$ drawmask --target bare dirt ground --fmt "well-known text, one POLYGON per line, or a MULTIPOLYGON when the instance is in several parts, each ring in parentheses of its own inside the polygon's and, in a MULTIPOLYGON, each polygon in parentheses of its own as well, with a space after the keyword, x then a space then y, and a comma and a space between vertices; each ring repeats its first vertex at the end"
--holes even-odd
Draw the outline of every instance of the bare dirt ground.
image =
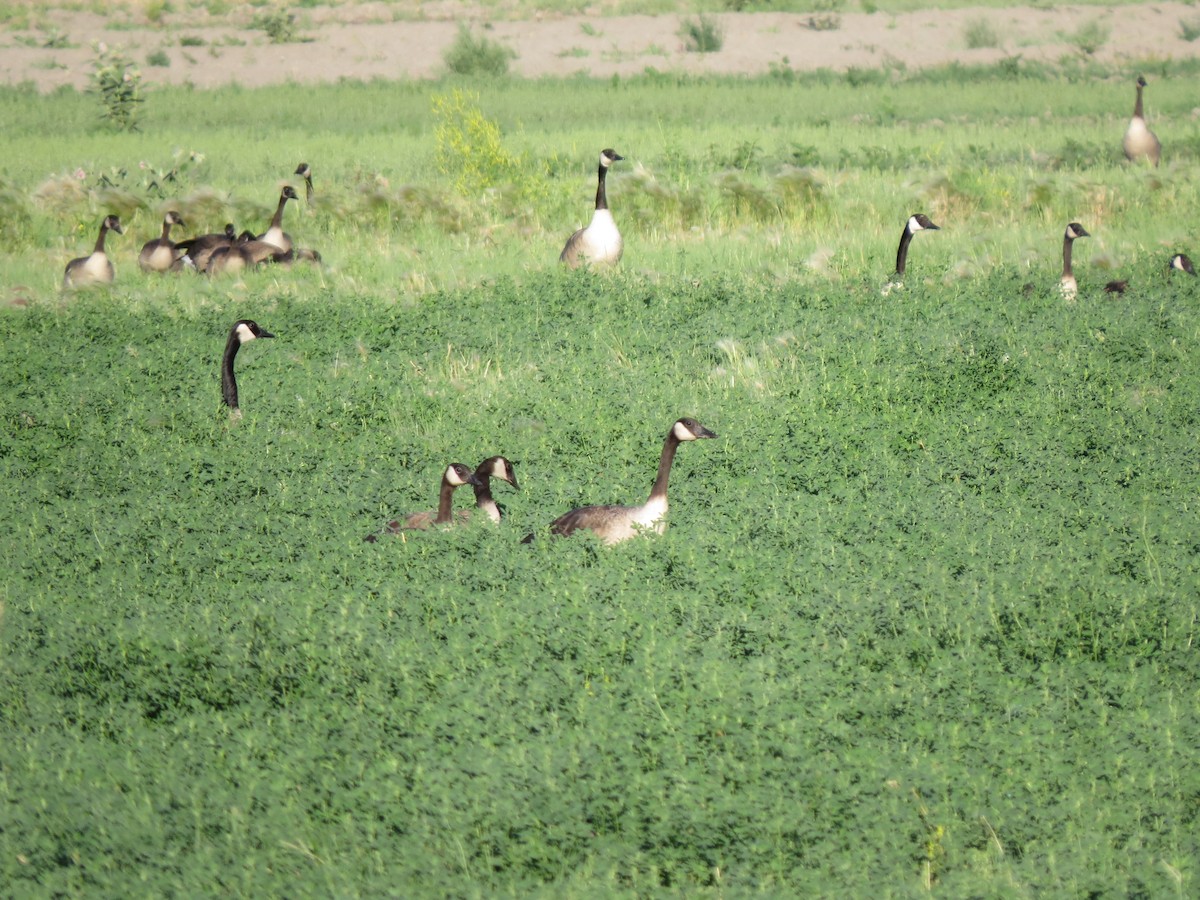
POLYGON ((724 36, 721 50, 709 53, 689 52, 681 29, 696 16, 574 16, 547 14, 523 21, 487 20, 481 10, 445 4, 422 7, 420 20, 393 22, 384 9, 365 3, 300 11, 295 20, 298 42, 272 44, 263 30, 253 28, 250 13, 205 20, 168 14, 156 24, 49 9, 41 13, 36 29, 0 33, 0 84, 31 83, 44 92, 64 85, 85 88, 95 56, 94 41, 121 48, 139 65, 148 83, 189 84, 202 88, 234 83, 249 87, 285 82, 311 83, 350 79, 431 78, 444 73, 444 55, 463 25, 514 50, 511 72, 528 77, 585 74, 598 77, 639 74, 648 68, 671 72, 759 74, 776 65, 802 70, 902 65, 910 69, 953 62, 990 63, 1009 56, 1050 61, 1083 53, 1089 28, 1102 39, 1093 57, 1115 63, 1200 56, 1200 40, 1189 42, 1182 37, 1183 23, 1200 27, 1200 10, 1186 3, 1135 4, 1121 7, 1061 6, 1051 9, 1026 7, 838 15, 837 28, 823 29, 819 14, 773 13, 730 13, 711 16, 724 36), (997 46, 968 49, 968 26, 978 27, 988 24, 997 46))

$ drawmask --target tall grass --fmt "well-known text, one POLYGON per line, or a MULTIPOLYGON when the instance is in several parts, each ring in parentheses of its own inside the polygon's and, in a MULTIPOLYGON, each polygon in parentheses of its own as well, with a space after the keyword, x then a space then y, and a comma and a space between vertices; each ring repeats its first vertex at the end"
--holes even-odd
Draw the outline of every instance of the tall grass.
POLYGON ((0 400, 0 642, 0 879, 16 895, 76 894, 451 895, 1101 895, 1191 896, 1196 876, 1197 621, 1197 283, 1165 271, 1196 202, 1185 88, 1165 79, 1155 98, 1166 172, 1130 168, 1117 159, 1127 102, 1122 80, 1081 79, 1051 117, 1034 79, 851 85, 843 79, 690 81, 648 77, 624 82, 515 83, 479 91, 477 108, 440 120, 431 99, 458 86, 366 85, 220 92, 229 122, 150 94, 141 135, 97 132, 78 96, 0 92, 3 225, 0 400), (194 227, 263 219, 300 158, 314 165, 315 204, 288 209, 288 231, 327 257, 325 268, 265 269, 236 280, 143 276, 133 259, 164 204, 192 198, 194 227), (693 414, 721 436, 680 450, 672 477, 670 527, 662 537, 605 549, 590 539, 519 541, 573 505, 644 499, 667 426, 693 414), (398 513, 431 507, 442 468, 496 453, 515 460, 521 491, 505 491, 506 521, 368 545, 361 538, 398 513), (494 159, 520 159, 537 184, 518 223, 493 190, 460 189, 439 166, 435 130, 477 112, 498 124, 494 159), (560 271, 554 260, 565 234, 591 211, 596 150, 612 145, 630 160, 609 174, 608 197, 627 239, 623 268, 611 274, 560 271), (133 204, 132 228, 111 244, 119 273, 114 287, 60 298, 61 266, 94 240, 95 214, 118 199, 133 204), (230 323, 251 316, 278 336, 239 353, 240 422, 220 408, 218 361, 230 323), (944 227, 913 245, 904 293, 879 296, 905 216, 920 207, 944 227), (1079 219, 1094 236, 1077 250, 1078 303, 1065 305, 1055 291, 1062 222, 1079 219), (618 92, 628 121, 587 121, 579 110, 618 92), (1122 298, 1103 295, 1112 266, 1131 282, 1122 298), (150 172, 177 171, 166 197, 150 190, 150 172), (315 108, 329 111, 318 134, 303 126, 315 108), (259 109, 271 134, 246 136, 259 109), (721 125, 697 125, 706 104, 721 125))

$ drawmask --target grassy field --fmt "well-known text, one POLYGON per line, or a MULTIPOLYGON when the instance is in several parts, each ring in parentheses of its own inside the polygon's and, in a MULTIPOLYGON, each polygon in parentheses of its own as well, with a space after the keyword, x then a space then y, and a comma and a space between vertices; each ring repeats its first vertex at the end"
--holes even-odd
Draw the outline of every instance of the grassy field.
POLYGON ((1167 149, 1161 170, 1125 165, 1119 149, 1132 91, 1128 72, 995 70, 707 80, 371 85, 149 94, 140 133, 106 132, 90 96, 0 91, 2 349, 0 541, 0 880, 12 896, 919 896, 1194 896, 1200 855, 1200 682, 1197 673, 1200 286, 1164 266, 1195 234, 1199 147, 1188 70, 1152 71, 1152 123, 1167 149), (287 230, 326 258, 323 268, 264 269, 237 279, 144 276, 134 260, 167 208, 180 208, 193 231, 266 223, 281 183, 302 158, 314 166, 318 195, 287 210, 287 230), (667 534, 606 549, 588 537, 520 542, 573 505, 644 499, 665 431, 678 415, 693 415, 720 436, 679 450, 667 534), (369 544, 362 538, 402 511, 432 508, 443 468, 500 453, 513 459, 522 490, 496 489, 507 519, 369 544), (588 218, 599 148, 625 154, 607 189, 628 249, 617 273, 561 272, 555 262, 565 236, 588 218), (121 211, 114 287, 61 296, 62 265, 91 247, 100 217, 121 211), (220 408, 218 364, 228 327, 246 316, 277 335, 240 352, 241 421, 220 408), (943 227, 915 239, 904 290, 881 297, 905 216, 920 209, 943 227), (1057 296, 1062 227, 1075 218, 1094 235, 1077 246, 1078 301, 1057 296), (1131 281, 1123 296, 1102 291, 1114 277, 1131 281))

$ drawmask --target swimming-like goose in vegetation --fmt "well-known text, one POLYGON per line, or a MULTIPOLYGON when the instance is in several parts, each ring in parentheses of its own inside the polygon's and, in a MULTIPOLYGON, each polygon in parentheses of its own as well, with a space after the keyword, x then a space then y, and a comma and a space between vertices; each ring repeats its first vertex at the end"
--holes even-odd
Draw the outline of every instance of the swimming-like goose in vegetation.
POLYGON ((607 204, 606 193, 606 174, 610 165, 624 158, 611 149, 603 149, 599 158, 598 183, 595 200, 595 208, 591 222, 571 235, 560 255, 560 261, 573 269, 585 263, 592 265, 612 265, 620 260, 623 250, 623 240, 607 204))
POLYGON ((1122 147, 1127 160, 1133 161, 1146 158, 1155 166, 1159 165, 1161 154, 1161 145, 1157 137, 1149 128, 1144 117, 1143 108, 1143 90, 1148 85, 1144 77, 1139 76, 1136 83, 1136 97, 1134 111, 1123 138, 1122 147))
POLYGON ((939 226, 933 223, 925 213, 918 213, 910 215, 904 227, 898 247, 896 259, 895 272, 897 280, 901 280, 905 274, 907 257, 910 244, 916 232, 923 230, 940 230, 939 226))
MULTIPOLYGON (((717 437, 717 435, 692 418, 684 417, 673 423, 666 436, 661 455, 656 479, 646 503, 635 506, 605 505, 576 508, 554 520, 549 527, 553 534, 567 536, 580 529, 593 531, 607 544, 611 545, 633 537, 645 531, 653 531, 660 534, 665 530, 668 507, 667 488, 672 464, 679 445, 683 442, 717 437)), ((523 540, 528 543, 533 537, 532 533, 523 540)))
MULTIPOLYGON (((477 487, 482 483, 469 467, 459 463, 451 463, 443 473, 439 494, 439 502, 437 512, 427 511, 408 514, 401 519, 392 521, 386 524, 380 533, 384 535, 395 534, 410 530, 426 530, 433 526, 451 523, 453 519, 452 508, 452 496, 455 489, 468 484, 477 487)), ((379 534, 369 534, 363 540, 375 543, 379 534)))
POLYGON ((176 243, 176 251, 180 256, 180 260, 185 267, 191 267, 201 272, 207 271, 208 265, 213 252, 220 247, 227 247, 235 241, 237 233, 233 223, 227 223, 223 232, 219 233, 210 233, 197 236, 176 243))
POLYGON ((285 207, 288 200, 298 200, 298 196, 293 188, 289 185, 285 185, 282 189, 277 207, 266 232, 258 236, 258 239, 274 245, 284 252, 291 250, 293 245, 292 238, 282 228, 282 221, 285 207))
POLYGON ((101 224, 97 240, 93 252, 88 256, 72 259, 67 265, 64 273, 63 288, 67 289, 102 283, 113 283, 115 276, 115 269, 105 250, 106 235, 110 230, 122 235, 123 229, 117 215, 107 215, 101 224))
POLYGON ((307 162, 301 162, 297 167, 294 174, 303 178, 306 186, 306 202, 311 202, 314 192, 311 168, 307 162))
POLYGON ((1197 276, 1193 263, 1187 255, 1180 253, 1176 253, 1170 259, 1168 268, 1172 271, 1178 270, 1193 276, 1197 276))
POLYGON ((1071 222, 1065 228, 1062 251, 1063 269, 1060 278, 1060 292, 1065 299, 1074 299, 1077 293, 1077 282, 1072 270, 1072 261, 1073 243, 1076 239, 1090 236, 1083 226, 1077 222, 1071 222))
POLYGON ((237 385, 234 373, 234 360, 242 344, 260 338, 274 338, 273 334, 262 329, 255 321, 244 319, 236 322, 230 330, 221 365, 222 387, 222 400, 234 412, 240 414, 237 385))
MULTIPOLYGON (((512 463, 504 456, 492 456, 480 463, 474 473, 479 482, 474 487, 477 509, 483 512, 493 523, 501 522, 501 511, 491 492, 490 479, 494 477, 510 483, 514 489, 519 489, 512 463)), ((470 511, 464 510, 459 513, 460 517, 468 518, 470 511)))
POLYGON ((147 272, 166 272, 177 267, 178 254, 175 243, 170 240, 169 233, 172 226, 185 224, 177 211, 171 210, 164 216, 161 236, 145 243, 140 251, 138 260, 140 268, 147 272))

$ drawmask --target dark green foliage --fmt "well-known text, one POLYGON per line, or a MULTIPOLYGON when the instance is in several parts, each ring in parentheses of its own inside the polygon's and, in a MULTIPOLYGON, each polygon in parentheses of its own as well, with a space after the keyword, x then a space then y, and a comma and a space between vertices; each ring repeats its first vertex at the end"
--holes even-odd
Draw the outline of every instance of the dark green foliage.
POLYGON ((100 296, 6 312, 0 323, 6 366, 0 375, 0 600, 0 770, 0 879, 13 894, 296 895, 794 895, 923 895, 928 884, 948 896, 1187 895, 1195 877, 1200 720, 1194 652, 1200 575, 1194 441, 1199 402, 1194 291, 1148 268, 1125 298, 1066 306, 1050 291, 1026 295, 1008 274, 881 299, 874 287, 728 277, 702 281, 544 272, 396 305, 299 281, 294 291, 237 304, 278 336, 246 347, 237 359, 245 419, 233 426, 219 406, 217 364, 231 312, 100 296), (519 541, 574 503, 641 500, 668 422, 686 412, 720 433, 720 439, 681 448, 672 482, 671 526, 663 537, 604 549, 589 539, 519 541), (507 521, 366 544, 361 538, 399 511, 430 507, 442 465, 500 452, 516 460, 522 491, 503 493, 507 521))
POLYGON ((461 25, 454 43, 445 51, 444 60, 448 72, 453 75, 468 76, 499 77, 508 73, 511 60, 516 59, 516 52, 506 45, 483 36, 476 37, 467 25, 461 25))

